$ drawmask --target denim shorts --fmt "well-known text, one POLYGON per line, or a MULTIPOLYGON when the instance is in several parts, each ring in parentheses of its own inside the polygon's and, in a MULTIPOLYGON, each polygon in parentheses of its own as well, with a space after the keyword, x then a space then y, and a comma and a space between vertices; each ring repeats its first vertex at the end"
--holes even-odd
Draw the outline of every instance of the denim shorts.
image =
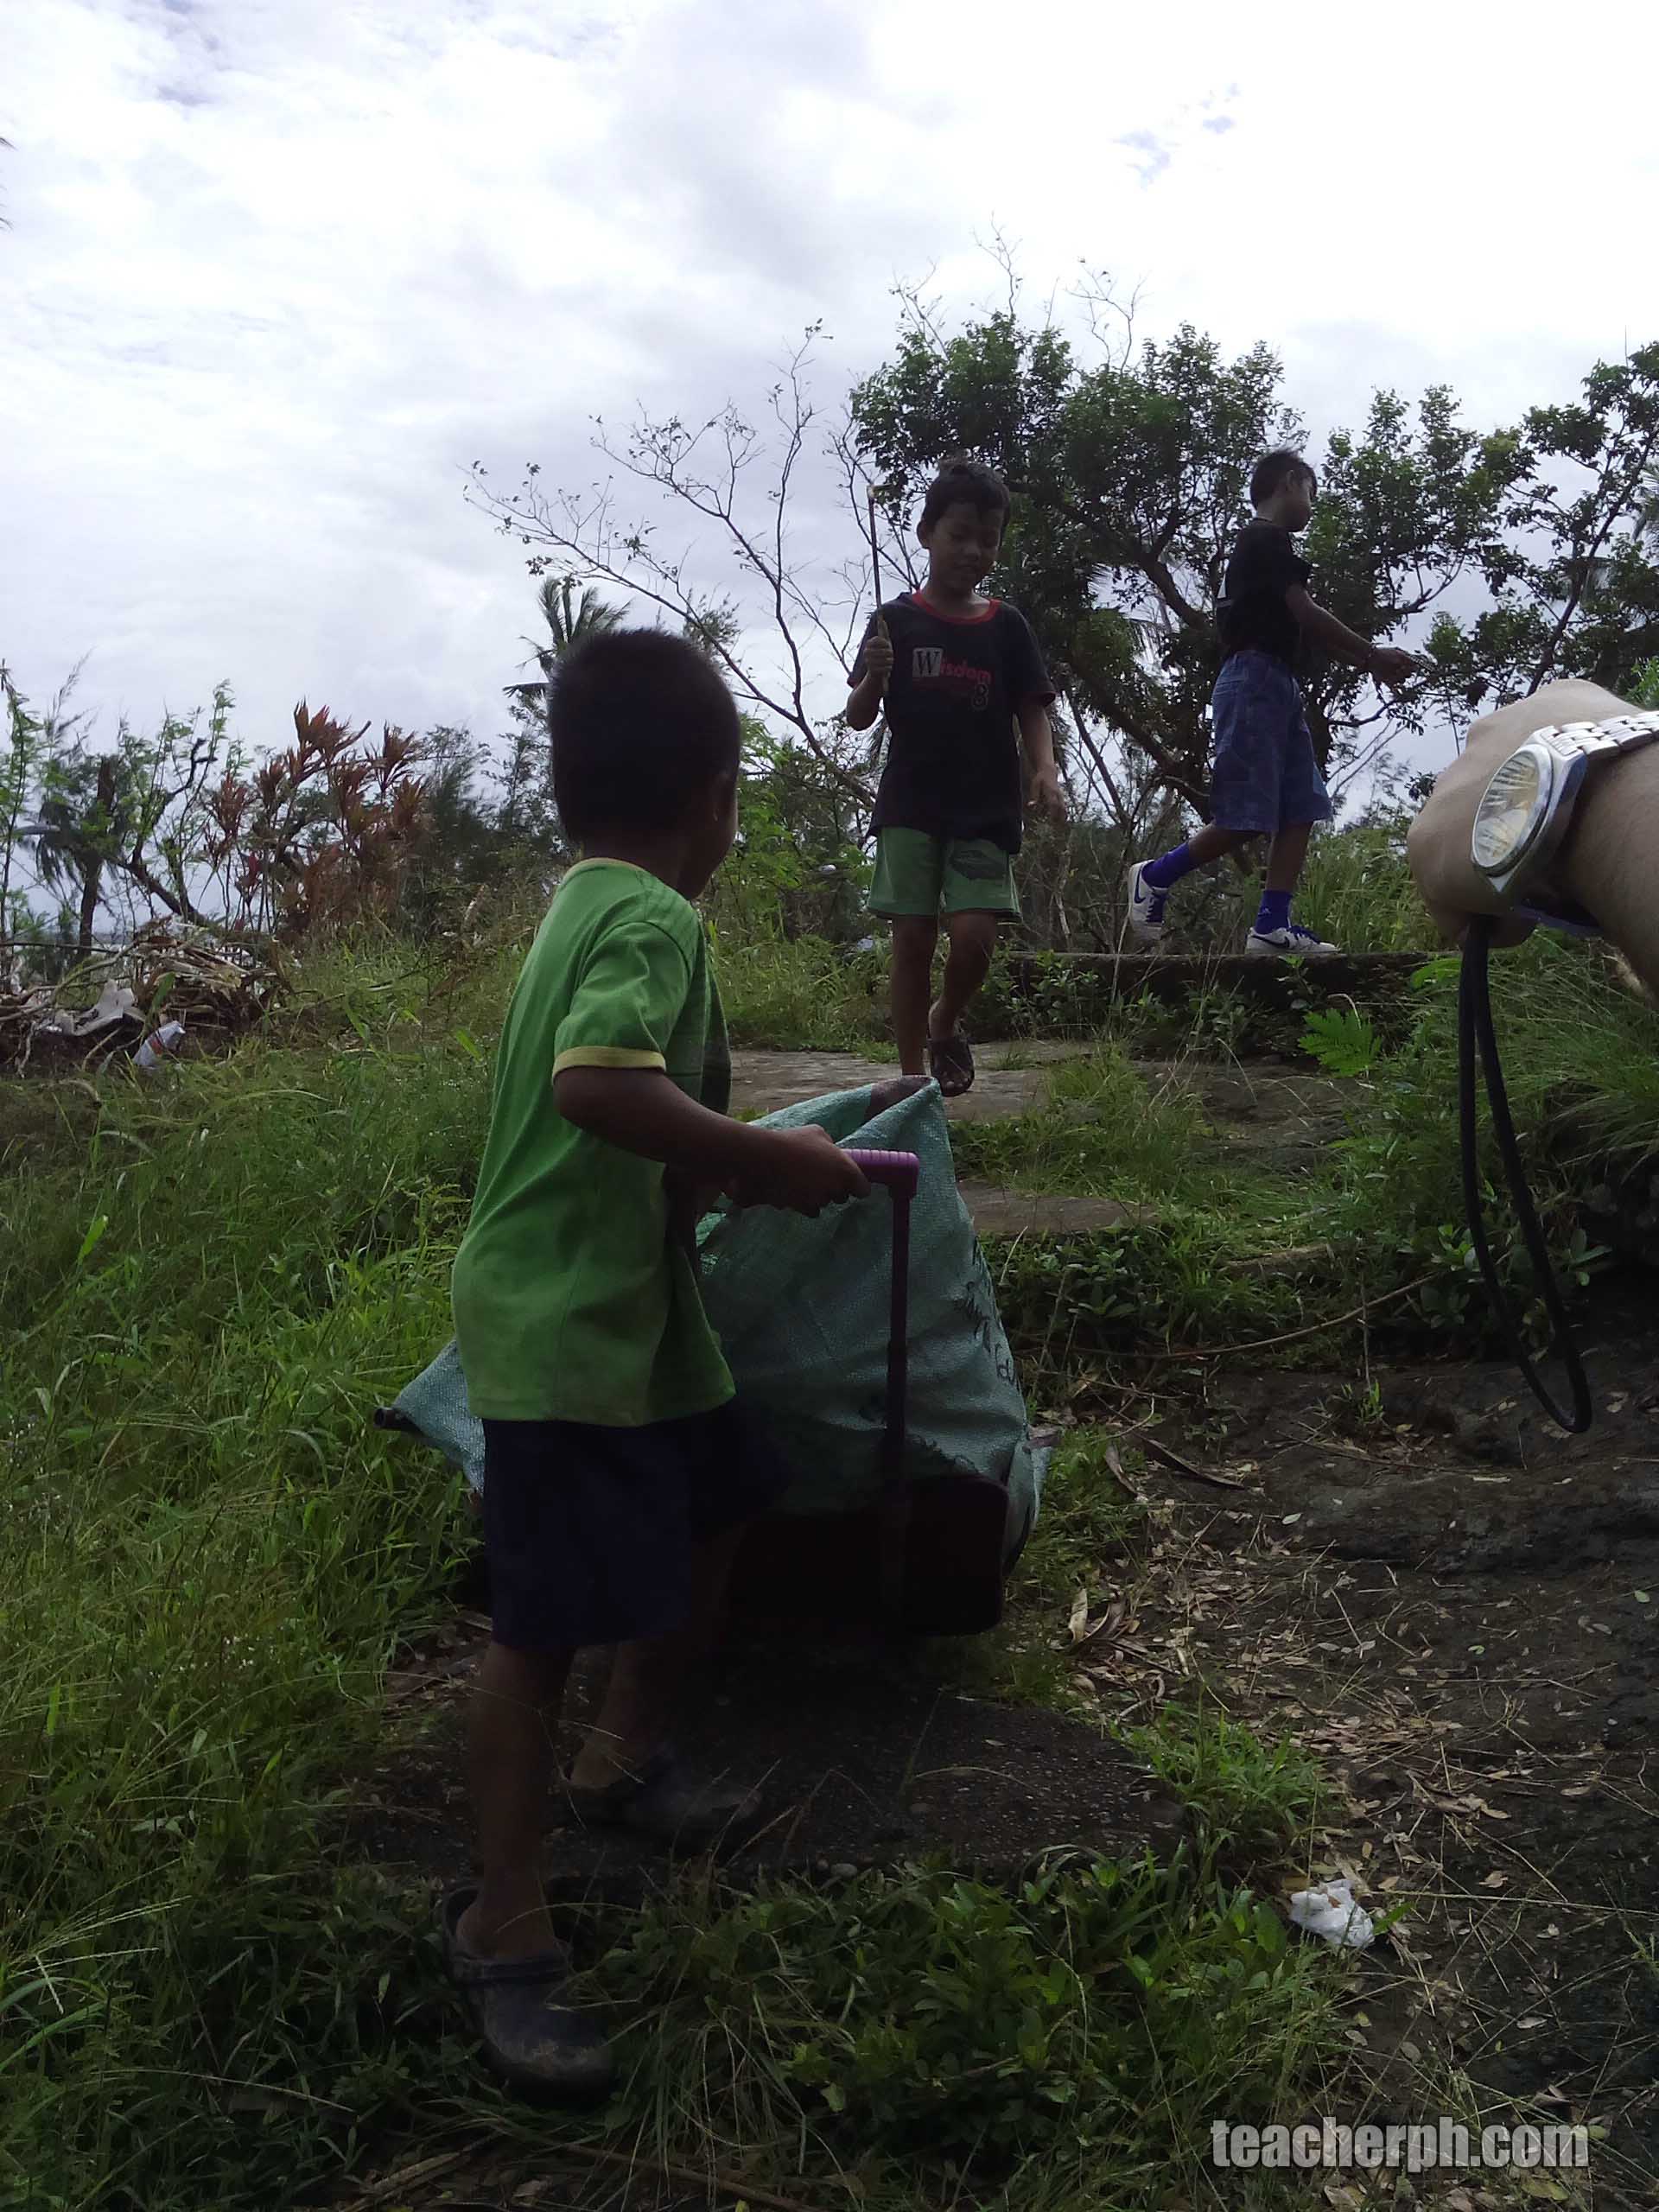
POLYGON ((1333 809, 1317 762, 1299 686, 1290 669, 1275 656, 1254 648, 1234 652, 1224 663, 1213 693, 1215 751, 1212 779, 1212 819, 1224 830, 1272 835, 1287 827, 1329 820, 1333 809))
POLYGON ((512 1649, 541 1650, 610 1644, 654 1637, 684 1625, 689 1615, 694 1548, 766 1510, 787 1486, 790 1475, 745 1409, 730 1402, 707 1414, 627 1428, 550 1421, 484 1421, 486 1461, 482 1511, 494 1641, 512 1649))

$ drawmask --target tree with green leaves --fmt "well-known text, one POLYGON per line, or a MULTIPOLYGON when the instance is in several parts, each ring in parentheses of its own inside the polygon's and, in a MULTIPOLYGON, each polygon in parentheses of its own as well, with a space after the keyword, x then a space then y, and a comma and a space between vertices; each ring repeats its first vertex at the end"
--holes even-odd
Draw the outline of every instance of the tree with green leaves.
MULTIPOLYGON (((1201 808, 1208 781, 1207 704, 1218 664, 1213 611, 1234 537, 1247 516, 1251 466, 1265 449, 1304 443, 1301 419, 1281 397, 1281 365, 1264 343, 1228 360, 1214 340, 1184 325, 1166 342, 1099 341, 1088 356, 1049 321, 1027 325, 1013 303, 948 335, 912 296, 893 359, 855 391, 853 420, 896 531, 945 454, 962 448, 983 454, 1007 476, 1016 499, 1002 566, 993 583, 1027 608, 1038 628, 1076 738, 1119 802, 1149 781, 1201 808)), ((1320 499, 1306 550, 1318 568, 1319 599, 1350 627, 1378 640, 1399 636, 1497 546, 1500 503, 1517 468, 1509 444, 1460 427, 1450 393, 1434 390, 1412 412, 1391 393, 1374 398, 1363 440, 1337 433, 1319 465, 1320 499)), ((1363 762, 1391 724, 1419 727, 1434 702, 1425 680, 1384 704, 1356 670, 1315 657, 1305 673, 1309 714, 1322 760, 1339 771, 1363 762)))
MULTIPOLYGON (((1032 613, 1084 746, 1116 734, 1169 789, 1201 805, 1208 754, 1204 711, 1217 665, 1213 611, 1254 459, 1265 448, 1303 443, 1301 420, 1281 398, 1281 364, 1262 343, 1232 360, 1189 325, 1162 343, 1103 345, 1087 358, 1050 321, 1022 323, 1016 302, 948 335, 912 295, 893 359, 855 390, 853 422, 897 526, 945 454, 966 448, 999 466, 1016 494, 1001 583, 1032 613)), ((1650 506, 1659 445, 1659 345, 1589 372, 1578 403, 1530 410, 1520 425, 1482 433, 1464 423, 1450 390, 1433 386, 1414 407, 1389 391, 1372 397, 1361 435, 1337 429, 1316 461, 1321 496, 1304 548, 1317 569, 1319 599, 1351 628, 1376 641, 1427 638, 1428 666, 1384 702, 1357 671, 1313 653, 1303 672, 1309 715, 1322 760, 1341 777, 1370 763, 1392 734, 1443 716, 1454 730, 1468 709, 1574 673, 1619 688, 1659 639, 1659 586, 1650 506)))
POLYGON ((1635 349, 1623 362, 1597 365, 1582 380, 1582 397, 1568 404, 1531 408, 1517 429, 1506 434, 1520 460, 1503 508, 1501 550, 1483 574, 1491 603, 1471 620, 1444 615, 1433 626, 1429 648, 1446 682, 1473 708, 1529 694, 1555 677, 1582 677, 1626 696, 1637 667, 1659 652, 1659 341, 1635 349))
POLYGON ((25 888, 19 880, 21 861, 25 848, 25 825, 43 757, 47 752, 41 721, 29 710, 27 698, 18 690, 6 665, 0 662, 0 699, 5 709, 6 753, 0 760, 0 985, 5 982, 10 965, 10 952, 12 943, 29 934, 30 912, 25 888))
MULTIPOLYGON (((925 485, 946 455, 967 450, 999 467, 1014 492, 1014 516, 989 588, 1019 603, 1033 622, 1060 693, 1055 737, 1074 803, 1073 827, 1050 841, 1034 833, 1027 873, 1041 881, 1032 911, 1052 941, 1066 941, 1067 880, 1074 866, 1104 882, 1112 848, 1136 846, 1172 810, 1207 807, 1210 696, 1218 666, 1213 611, 1256 459, 1274 446, 1305 446, 1304 423, 1285 395, 1281 360, 1264 342, 1231 357, 1192 326, 1144 344, 1101 278, 1088 283, 1081 329, 1024 313, 1011 270, 1006 302, 949 328, 918 293, 905 293, 893 353, 855 388, 847 423, 825 425, 807 388, 812 331, 767 395, 769 423, 734 405, 701 422, 644 416, 620 438, 599 423, 594 442, 646 511, 620 506, 614 483, 549 493, 532 467, 515 493, 498 493, 475 471, 472 496, 526 549, 533 574, 557 563, 636 593, 707 639, 742 703, 792 751, 804 750, 867 819, 874 766, 840 723, 841 687, 870 604, 865 538, 872 496, 887 588, 918 582, 911 525, 925 485), (810 462, 845 504, 847 543, 861 550, 843 566, 803 564, 791 541, 791 505, 810 462), (661 508, 702 528, 701 543, 667 550, 661 508)), ((1659 347, 1645 346, 1585 378, 1581 398, 1491 429, 1470 424, 1450 389, 1372 394, 1355 429, 1338 429, 1313 452, 1321 495, 1306 542, 1319 601, 1353 632, 1417 650, 1421 671, 1384 697, 1360 671, 1310 651, 1301 672, 1315 743, 1333 787, 1385 771, 1390 741, 1438 724, 1454 742, 1471 709, 1569 672, 1625 689, 1634 664, 1659 649, 1659 347)))
POLYGON ((92 951, 96 919, 108 856, 118 840, 118 783, 120 762, 113 753, 92 758, 78 750, 49 764, 31 832, 33 857, 42 887, 56 896, 67 894, 74 900, 76 955, 84 959, 92 951))

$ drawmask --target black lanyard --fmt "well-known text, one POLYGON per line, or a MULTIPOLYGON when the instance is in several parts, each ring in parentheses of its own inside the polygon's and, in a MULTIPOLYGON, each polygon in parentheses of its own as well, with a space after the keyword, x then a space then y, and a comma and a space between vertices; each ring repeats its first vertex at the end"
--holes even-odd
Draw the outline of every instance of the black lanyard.
POLYGON ((1582 1433, 1592 1426, 1593 1409, 1586 1374, 1527 1183, 1504 1087, 1491 1004, 1490 963, 1492 923, 1487 917, 1471 918, 1465 942, 1459 998, 1459 1105, 1463 1185, 1471 1241, 1491 1299, 1522 1375, 1540 1405, 1568 1433, 1582 1433), (1561 1411, 1529 1357, 1497 1272, 1485 1235, 1478 1149, 1477 1057, 1482 1065, 1493 1129, 1529 1256, 1554 1331, 1554 1342, 1566 1373, 1572 1401, 1570 1413, 1561 1411))

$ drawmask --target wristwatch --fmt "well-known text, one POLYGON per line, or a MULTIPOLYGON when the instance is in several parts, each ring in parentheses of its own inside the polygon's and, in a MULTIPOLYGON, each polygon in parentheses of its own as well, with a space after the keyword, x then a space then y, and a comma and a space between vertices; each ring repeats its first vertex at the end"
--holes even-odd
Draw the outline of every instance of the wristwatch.
POLYGON ((1471 834, 1471 860, 1507 906, 1542 922, 1576 931, 1596 931, 1595 919, 1582 909, 1545 890, 1548 868, 1567 837, 1580 788, 1593 763, 1635 750, 1659 738, 1659 712, 1647 712, 1541 728, 1530 734, 1496 770, 1477 806, 1471 834))

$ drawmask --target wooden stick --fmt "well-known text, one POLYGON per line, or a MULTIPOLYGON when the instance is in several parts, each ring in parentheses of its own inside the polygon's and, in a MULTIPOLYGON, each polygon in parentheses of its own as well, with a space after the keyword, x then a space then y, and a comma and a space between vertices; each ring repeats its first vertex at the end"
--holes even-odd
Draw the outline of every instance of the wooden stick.
POLYGON ((1199 1468, 1165 1446, 1148 1437, 1143 1440, 1141 1448, 1146 1457, 1192 1480, 1228 1490, 1247 1490, 1252 1486, 1238 1478, 1221 1475, 1199 1468))
POLYGON ((874 610, 878 621, 882 601, 882 594, 876 512, 877 487, 874 484, 868 490, 868 531, 874 594, 874 610))
MULTIPOLYGON (((553 2156, 569 2156, 631 2173, 642 2167, 661 2175, 665 2179, 706 2191, 710 2186, 767 2212, 813 2212, 799 2201, 777 2195, 741 2178, 715 2170, 703 2173, 655 2158, 644 2158, 575 2143, 561 2143, 550 2147, 553 2156)), ((532 2205, 538 2200, 520 2189, 511 2200, 515 2204, 532 2205)), ((543 2184, 531 2184, 538 2190, 543 2184)))
POLYGON ((403 2194, 410 2184, 431 2178, 454 2167, 474 2152, 482 2147, 482 2137, 467 2141, 458 2148, 419 2160, 399 2169, 372 2185, 356 2198, 345 2212, 364 2212, 364 2209, 384 2202, 389 2198, 403 2194))
MULTIPOLYGON (((882 585, 880 558, 877 514, 877 486, 872 485, 868 491, 868 514, 869 543, 874 601, 873 618, 873 633, 886 639, 888 635, 882 616, 882 585)), ((884 690, 881 704, 885 715, 886 697, 884 690)))

